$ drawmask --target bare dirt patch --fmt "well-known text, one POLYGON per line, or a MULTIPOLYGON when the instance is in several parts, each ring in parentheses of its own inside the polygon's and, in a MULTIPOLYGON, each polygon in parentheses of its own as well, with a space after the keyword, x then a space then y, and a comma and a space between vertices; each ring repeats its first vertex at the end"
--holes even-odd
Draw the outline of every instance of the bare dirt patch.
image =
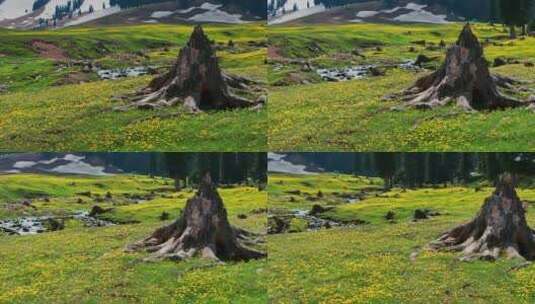
POLYGON ((33 40, 31 43, 32 48, 38 53, 41 57, 51 59, 57 61, 67 61, 68 57, 64 51, 60 48, 52 43, 40 40, 33 40))
POLYGON ((274 60, 278 59, 282 59, 283 57, 280 53, 280 48, 275 46, 269 46, 267 50, 268 54, 268 58, 274 60))

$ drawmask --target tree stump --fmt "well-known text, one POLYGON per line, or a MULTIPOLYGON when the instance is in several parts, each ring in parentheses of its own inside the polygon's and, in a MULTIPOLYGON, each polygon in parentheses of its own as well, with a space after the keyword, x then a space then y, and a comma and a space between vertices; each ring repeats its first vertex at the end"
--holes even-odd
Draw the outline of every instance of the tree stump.
POLYGON ((493 194, 487 198, 476 217, 470 222, 457 227, 445 233, 437 240, 430 244, 430 248, 437 250, 458 251, 462 252, 461 260, 469 261, 477 259, 496 260, 502 253, 509 258, 517 258, 531 260, 535 259, 535 243, 533 232, 526 222, 525 215, 525 210, 515 190, 513 179, 510 174, 503 174, 500 179, 493 194))
POLYGON ((232 227, 227 218, 227 213, 222 200, 211 180, 210 175, 206 174, 200 183, 198 191, 193 198, 189 199, 181 217, 171 224, 158 229, 151 235, 145 239, 127 246, 127 251, 136 251, 144 249, 153 254, 145 260, 154 261, 165 259, 180 260, 190 258, 197 255, 220 262, 225 261, 237 261, 255 259, 266 257, 266 254, 244 247, 241 243, 253 244, 259 242, 255 239, 256 235, 241 229, 232 227))
POLYGON ((509 87, 511 79, 498 76, 491 76, 484 54, 482 46, 472 31, 470 24, 466 24, 461 33, 456 44, 448 48, 445 62, 438 70, 416 81, 414 85, 401 94, 401 98, 410 106, 423 109, 429 109, 454 102, 460 107, 468 111, 501 109, 529 105, 515 99, 500 94, 497 87, 509 87))
POLYGON ((169 72, 152 80, 147 88, 141 91, 132 98, 133 106, 142 109, 154 109, 182 104, 191 111, 208 110, 223 110, 257 106, 259 102, 253 102, 233 94, 229 90, 229 85, 241 89, 247 89, 252 80, 225 74, 220 69, 217 57, 208 38, 200 25, 195 27, 188 43, 180 52, 177 60, 169 72))

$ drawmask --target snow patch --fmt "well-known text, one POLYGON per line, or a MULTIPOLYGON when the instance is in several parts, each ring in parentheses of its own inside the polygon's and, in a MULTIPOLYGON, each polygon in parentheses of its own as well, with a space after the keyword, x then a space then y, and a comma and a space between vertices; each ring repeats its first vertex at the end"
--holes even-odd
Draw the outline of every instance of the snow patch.
POLYGON ((325 5, 321 4, 312 7, 285 14, 270 18, 270 19, 267 24, 279 24, 283 23, 302 18, 308 16, 320 13, 326 11, 325 5))
POLYGON ((151 14, 151 18, 156 18, 156 19, 168 17, 174 14, 172 11, 156 11, 151 14))
POLYGON ((428 6, 426 5, 421 5, 414 3, 410 2, 412 3, 409 3, 404 7, 411 10, 417 10, 415 11, 422 10, 428 6))
POLYGON ((95 12, 104 10, 110 7, 111 7, 110 0, 84 0, 80 8, 81 12, 84 13, 89 12, 91 6, 92 6, 95 12))
POLYGON ((121 10, 119 6, 114 6, 108 8, 104 10, 96 11, 93 13, 84 15, 74 20, 65 23, 65 27, 73 26, 78 25, 92 21, 98 19, 111 15, 115 14, 121 11, 121 10))
POLYGON ((221 10, 222 5, 213 4, 209 3, 204 3, 199 7, 207 11, 197 14, 187 19, 196 22, 204 22, 225 23, 246 23, 242 19, 242 15, 238 14, 231 14, 221 10))
POLYGON ((33 4, 35 0, 6 0, 0 4, 0 21, 8 19, 16 19, 25 15, 32 13, 33 4))
POLYGON ((44 164, 48 165, 53 163, 57 161, 58 160, 60 159, 56 158, 52 158, 54 159, 47 160, 43 160, 38 162, 38 163, 43 164, 44 164))
POLYGON ((85 159, 85 156, 79 156, 72 154, 68 154, 62 159, 69 161, 73 161, 75 162, 80 161, 85 159))
POLYGON ((317 174, 310 172, 306 171, 306 166, 302 165, 297 165, 292 163, 285 160, 286 154, 268 153, 268 172, 286 173, 295 174, 307 174, 312 175, 317 174))
POLYGON ((13 166, 13 168, 20 169, 29 168, 34 166, 38 163, 37 162, 31 161, 17 161, 13 166))
POLYGON ((351 20, 351 22, 362 22, 358 18, 366 18, 373 17, 381 13, 391 14, 403 9, 411 10, 411 12, 392 18, 393 21, 406 22, 433 23, 437 24, 441 24, 450 23, 446 20, 447 16, 445 15, 436 15, 428 11, 426 11, 427 5, 422 5, 410 2, 404 7, 396 7, 391 9, 378 11, 360 11, 356 14, 357 19, 351 20))
MULTIPOLYGON (((93 7, 94 13, 96 13, 110 7, 110 0, 84 0, 80 8, 80 9, 75 11, 73 15, 77 16, 79 10, 83 15, 89 13, 91 7, 93 7)), ((43 12, 37 17, 40 18, 47 19, 51 19, 55 12, 57 6, 63 6, 67 5, 70 0, 50 0, 45 6, 43 12)))
POLYGON ((415 22, 426 23, 443 24, 450 23, 446 20, 447 16, 445 15, 436 15, 430 12, 423 10, 415 11, 395 17, 393 20, 397 21, 406 22, 415 22))
POLYGON ((88 163, 84 162, 86 156, 79 156, 71 154, 67 154, 63 159, 71 162, 54 168, 49 170, 51 172, 61 173, 68 174, 80 174, 87 175, 104 176, 110 174, 105 173, 105 168, 101 166, 94 166, 88 163))
POLYGON ((359 11, 356 16, 359 18, 365 18, 372 17, 380 13, 377 11, 359 11))
POLYGON ((84 162, 73 162, 68 164, 59 166, 54 168, 49 171, 52 172, 68 174, 77 174, 86 175, 103 176, 110 175, 104 172, 105 168, 104 167, 94 166, 84 162))

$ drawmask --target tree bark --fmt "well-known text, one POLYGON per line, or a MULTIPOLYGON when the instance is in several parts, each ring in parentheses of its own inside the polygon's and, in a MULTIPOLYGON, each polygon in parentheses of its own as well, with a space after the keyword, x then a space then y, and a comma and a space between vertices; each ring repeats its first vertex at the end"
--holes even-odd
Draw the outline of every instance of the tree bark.
POLYGON ((473 33, 470 24, 466 24, 460 35, 456 44, 448 49, 445 62, 440 69, 429 75, 419 79, 413 86, 401 94, 401 98, 409 105, 421 109, 429 109, 440 106, 444 106, 453 102, 467 111, 484 110, 492 110, 527 106, 528 104, 500 94, 498 86, 510 88, 511 84, 506 78, 491 75, 484 56, 483 47, 473 33))
POLYGON ((241 244, 254 244, 261 242, 257 235, 239 228, 232 227, 228 221, 223 202, 211 180, 210 175, 206 174, 200 183, 198 191, 195 196, 187 201, 185 209, 181 217, 171 224, 158 229, 151 235, 145 239, 127 246, 127 251, 137 251, 143 249, 153 253, 145 260, 152 261, 165 259, 182 260, 198 255, 204 258, 211 259, 219 262, 224 261, 238 261, 262 258, 267 254, 248 248, 241 244))
POLYGON ((535 259, 535 241, 533 232, 526 222, 524 207, 515 190, 513 179, 510 174, 503 174, 500 179, 493 194, 487 198, 476 217, 470 222, 457 227, 447 232, 430 244, 430 248, 437 250, 458 251, 462 252, 461 260, 469 261, 475 259, 494 260, 503 254, 509 258, 517 258, 531 260, 535 259))

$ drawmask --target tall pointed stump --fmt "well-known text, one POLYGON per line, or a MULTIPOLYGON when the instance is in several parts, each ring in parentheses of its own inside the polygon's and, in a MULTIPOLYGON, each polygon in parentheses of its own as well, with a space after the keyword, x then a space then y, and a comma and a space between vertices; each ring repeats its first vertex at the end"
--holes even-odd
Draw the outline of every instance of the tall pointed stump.
POLYGON ((248 107, 256 105, 256 103, 232 94, 229 90, 227 81, 231 80, 235 82, 240 80, 223 74, 219 66, 218 59, 207 36, 200 25, 195 27, 188 43, 180 52, 177 60, 168 73, 152 80, 148 87, 144 90, 134 100, 134 106, 150 109, 175 105, 180 103, 193 110, 221 110, 248 107))
POLYGON ((209 173, 201 181, 198 191, 193 198, 188 200, 182 216, 170 225, 158 229, 147 238, 128 246, 127 251, 135 251, 145 249, 153 254, 146 259, 150 261, 164 259, 181 260, 198 255, 202 257, 219 261, 237 261, 255 259, 266 257, 266 254, 245 247, 240 243, 255 243, 254 234, 231 226, 227 218, 227 213, 222 200, 212 182, 209 173))
POLYGON ((533 232, 526 222, 525 210, 515 190, 512 176, 505 173, 500 179, 493 194, 487 198, 476 217, 470 222, 457 227, 447 232, 429 245, 432 249, 462 252, 461 260, 472 260, 477 259, 494 260, 503 254, 509 258, 519 258, 529 260, 535 259, 535 241, 533 232))
POLYGON ((408 105, 420 108, 432 108, 454 102, 459 106, 469 111, 486 109, 491 110, 522 106, 526 104, 512 98, 501 95, 498 90, 497 86, 509 87, 514 80, 507 78, 491 75, 485 59, 482 45, 472 31, 470 24, 466 24, 461 33, 456 44, 448 48, 445 63, 435 72, 416 81, 414 85, 403 93, 403 100, 408 102, 408 105))

